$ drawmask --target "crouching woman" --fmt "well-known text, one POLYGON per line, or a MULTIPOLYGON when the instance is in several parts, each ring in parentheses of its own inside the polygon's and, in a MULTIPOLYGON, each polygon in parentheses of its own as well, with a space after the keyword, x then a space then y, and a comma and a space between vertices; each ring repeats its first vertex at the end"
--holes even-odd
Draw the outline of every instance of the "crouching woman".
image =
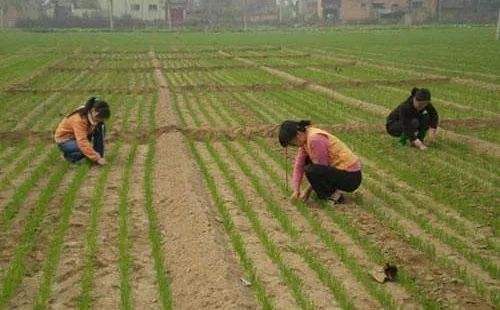
POLYGON ((105 126, 104 122, 110 117, 110 110, 107 102, 92 97, 87 101, 85 105, 77 109, 64 118, 59 124, 53 136, 58 147, 62 152, 65 159, 72 163, 76 163, 86 158, 99 165, 104 165, 106 162, 104 158, 104 144, 105 126))
POLYGON ((298 152, 294 163, 292 184, 293 190, 292 199, 298 199, 307 200, 312 190, 316 192, 318 198, 328 200, 334 204, 343 203, 345 199, 342 192, 354 192, 360 185, 362 180, 361 163, 359 159, 345 144, 332 134, 312 126, 310 121, 295 121, 287 120, 281 124, 279 132, 279 142, 283 147, 292 146, 298 147, 298 152), (301 192, 300 186, 304 173, 310 185, 305 191, 301 192))

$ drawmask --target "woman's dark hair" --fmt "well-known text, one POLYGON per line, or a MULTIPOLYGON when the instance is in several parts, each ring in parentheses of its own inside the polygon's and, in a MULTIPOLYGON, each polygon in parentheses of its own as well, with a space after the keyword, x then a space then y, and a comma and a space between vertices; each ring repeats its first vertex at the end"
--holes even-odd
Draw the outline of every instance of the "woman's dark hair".
POLYGON ((68 115, 68 117, 73 115, 77 113, 81 115, 82 117, 86 117, 91 110, 93 109, 97 112, 96 116, 102 119, 108 119, 111 115, 111 114, 108 103, 95 97, 90 97, 87 101, 84 106, 74 111, 68 115))
POLYGON ((419 101, 430 101, 431 99, 431 94, 429 90, 425 88, 419 88, 421 89, 414 87, 411 92, 411 96, 412 98, 416 98, 419 101))
POLYGON ((298 132, 305 132, 306 128, 311 125, 311 121, 307 120, 295 121, 289 120, 285 120, 281 125, 279 131, 279 141, 282 147, 285 147, 289 145, 291 141, 295 138, 298 132))

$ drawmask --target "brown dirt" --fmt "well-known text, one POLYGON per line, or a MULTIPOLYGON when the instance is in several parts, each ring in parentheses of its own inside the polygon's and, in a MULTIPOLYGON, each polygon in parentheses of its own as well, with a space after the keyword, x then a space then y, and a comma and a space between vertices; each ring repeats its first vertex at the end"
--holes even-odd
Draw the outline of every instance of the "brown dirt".
MULTIPOLYGON (((492 308, 492 305, 486 300, 478 295, 460 281, 454 278, 454 272, 435 265, 433 261, 424 254, 411 246, 387 226, 387 223, 382 223, 371 214, 358 207, 352 208, 340 207, 341 211, 346 213, 353 221, 353 223, 359 231, 377 244, 385 253, 389 253, 397 266, 403 266, 410 275, 415 277, 417 281, 427 293, 429 297, 439 300, 449 307, 467 308, 469 304, 473 304, 479 308, 492 308)), ((365 203, 370 203, 374 197, 368 190, 361 190, 365 203)), ((418 231, 412 226, 406 226, 409 234, 416 234, 418 237, 418 231)))
MULTIPOLYGON (((165 252, 174 303, 174 307, 197 309, 209 307, 214 308, 255 308, 255 303, 247 289, 242 287, 239 279, 243 274, 236 262, 234 254, 228 254, 227 243, 221 231, 221 225, 214 219, 214 209, 205 190, 201 175, 193 161, 186 158, 189 153, 183 137, 180 133, 174 132, 160 136, 157 140, 155 187, 155 206, 165 238, 165 252)), ((158 122, 167 126, 177 124, 177 120, 170 105, 170 98, 166 81, 160 69, 155 69, 156 79, 159 89, 159 95, 157 107, 158 122)), ((158 61, 151 52, 152 64, 158 68, 158 61)))
POLYGON ((143 205, 144 195, 143 187, 144 177, 144 166, 147 150, 146 146, 139 146, 131 177, 132 182, 130 191, 129 206, 130 217, 129 222, 130 228, 129 233, 131 245, 130 251, 132 260, 133 270, 131 275, 132 293, 134 304, 137 309, 156 309, 160 308, 158 297, 158 286, 156 282, 156 273, 154 269, 154 262, 153 257, 148 253, 151 253, 151 246, 149 240, 148 221, 145 209, 143 205))
MULTIPOLYGON (((258 215, 264 226, 270 228, 268 234, 271 238, 276 240, 282 253, 288 253, 284 255, 285 261, 293 270, 300 272, 299 276, 305 283, 305 290, 319 308, 327 308, 329 304, 336 303, 328 288, 319 281, 315 272, 307 266, 301 257, 297 255, 293 257, 290 252, 290 247, 301 245, 306 246, 310 252, 315 255, 332 275, 337 279, 342 279, 342 283, 346 289, 354 305, 360 309, 375 309, 381 306, 375 301, 357 281, 350 271, 322 244, 305 219, 293 205, 289 202, 288 197, 284 197, 278 189, 271 185, 267 186, 275 199, 301 233, 300 240, 293 240, 284 232, 277 222, 266 209, 264 200, 252 189, 252 185, 228 153, 221 147, 217 147, 218 152, 226 160, 239 184, 246 194, 247 198, 253 209, 258 215), (290 258, 291 262, 285 259, 290 258)), ((249 166, 254 167, 253 172, 261 179, 266 179, 256 162, 248 156, 241 146, 235 144, 232 146, 241 151, 242 158, 249 166)), ((273 184, 270 180, 265 184, 273 184)))
MULTIPOLYGON (((19 308, 26 308, 31 307, 39 287, 40 280, 42 275, 42 267, 46 257, 48 248, 54 228, 57 224, 60 217, 60 209, 59 207, 62 203, 63 196, 68 188, 67 186, 74 172, 71 171, 65 175, 61 186, 58 189, 53 201, 49 204, 38 232, 36 236, 37 241, 33 249, 27 257, 25 262, 26 266, 25 275, 16 293, 10 301, 8 308, 12 309, 19 308)), ((13 250, 20 240, 20 236, 25 227, 26 221, 29 213, 35 205, 40 191, 44 188, 45 182, 41 182, 33 192, 38 195, 29 195, 28 198, 18 216, 18 220, 13 223, 6 245, 10 245, 9 250, 1 249, 0 253, 11 254, 10 259, 14 254, 13 250)))
MULTIPOLYGON (((197 145, 197 150, 201 155, 208 168, 209 172, 213 177, 218 187, 217 188, 235 226, 237 230, 242 237, 248 257, 252 260, 255 267, 254 271, 264 287, 266 292, 273 301, 274 305, 279 309, 295 309, 297 306, 291 293, 282 279, 281 279, 279 270, 266 253, 259 239, 253 231, 251 226, 248 220, 243 213, 237 206, 236 200, 232 194, 220 170, 212 159, 206 148, 202 145, 197 145)), ((222 219, 214 213, 214 218, 222 222, 222 219)), ((246 277, 241 271, 235 276, 246 277)), ((233 249, 229 250, 232 255, 236 255, 233 249)), ((270 227, 275 227, 278 225, 274 224, 270 227)))
MULTIPOLYGON (((389 205, 383 205, 381 209, 396 222, 402 227, 404 228, 408 235, 412 235, 417 237, 424 241, 427 245, 431 245, 435 248, 437 257, 446 257, 457 265, 466 270, 465 273, 475 278, 484 283, 494 283, 494 281, 487 272, 483 270, 477 265, 468 261, 457 251, 433 236, 427 233, 414 222, 409 219, 405 218, 392 209, 389 205)), ((365 197, 371 197, 371 193, 367 192, 361 191, 365 197)), ((407 205, 411 206, 410 201, 407 205)))
MULTIPOLYGON (((311 212, 316 220, 320 223, 321 227, 329 231, 331 236, 335 242, 344 246, 348 251, 365 270, 372 270, 379 266, 370 259, 363 249, 356 245, 354 241, 333 222, 324 212, 317 208, 311 208, 311 212)), ((396 282, 393 283, 385 283, 385 286, 388 286, 388 293, 390 293, 398 305, 404 305, 404 309, 414 309, 418 307, 412 300, 408 292, 406 292, 404 288, 396 282)), ((284 171, 269 157, 263 152, 258 152, 264 161, 279 175, 283 175, 284 171)), ((263 172, 258 174, 268 181, 268 185, 273 183, 263 172)), ((287 210, 287 214, 292 215, 297 212, 295 208, 291 210, 287 210)), ((257 150, 260 146, 252 142, 252 147, 257 150)), ((273 185, 270 189, 274 192, 279 191, 273 185)), ((318 239, 310 242, 313 245, 318 243, 318 239)), ((330 268, 333 273, 335 268, 330 268)), ((280 194, 276 194, 277 197, 281 196, 280 194)), ((288 205, 287 201, 283 204, 288 205)))
MULTIPOLYGON (((95 260, 96 264, 96 269, 93 290, 93 306, 97 309, 115 309, 119 308, 120 302, 120 284, 119 257, 119 214, 118 210, 120 189, 123 181, 123 169, 128 156, 130 152, 130 147, 126 145, 120 149, 119 154, 114 162, 106 182, 104 197, 97 228, 98 233, 98 247, 95 260)), ((132 187, 136 183, 131 182, 132 187)))
MULTIPOLYGON (((430 196, 425 195, 421 192, 417 191, 404 181, 397 178, 382 169, 372 161, 366 158, 362 158, 362 161, 373 171, 383 179, 389 180, 395 184, 399 190, 412 194, 415 199, 424 203, 430 206, 435 206, 434 210, 443 214, 444 216, 452 218, 460 224, 465 229, 470 240, 484 240, 491 237, 491 234, 486 235, 477 230, 477 224, 470 221, 463 217, 452 207, 448 205, 445 205, 436 201, 430 196)), ((426 214, 422 216, 427 216, 433 218, 432 214, 426 214)), ((433 222, 433 225, 438 224, 433 222)))
POLYGON ((85 238, 86 233, 90 220, 90 208, 91 198, 95 189, 95 186, 100 170, 96 167, 89 171, 87 176, 88 182, 84 182, 80 189, 74 205, 74 210, 69 220, 69 226, 64 238, 60 261, 55 275, 53 287, 52 296, 49 302, 52 309, 62 309, 75 308, 77 303, 77 299, 81 292, 81 286, 80 282, 82 277, 84 264, 85 238))

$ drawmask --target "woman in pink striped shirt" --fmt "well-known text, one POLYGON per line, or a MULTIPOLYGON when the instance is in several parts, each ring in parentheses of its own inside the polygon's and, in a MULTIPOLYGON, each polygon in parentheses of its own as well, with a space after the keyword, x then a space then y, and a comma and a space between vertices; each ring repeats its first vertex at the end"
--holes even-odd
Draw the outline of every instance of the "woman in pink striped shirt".
POLYGON ((361 163, 358 157, 341 141, 336 137, 327 132, 312 126, 310 121, 293 121, 287 120, 281 124, 279 132, 279 139, 280 143, 284 148, 289 145, 299 147, 294 165, 292 183, 293 190, 292 199, 298 199, 307 200, 312 190, 314 190, 320 199, 327 199, 331 201, 335 204, 344 202, 344 197, 340 191, 352 192, 360 186, 362 178, 361 169, 361 163), (304 173, 310 185, 305 191, 301 192, 300 186, 304 173))

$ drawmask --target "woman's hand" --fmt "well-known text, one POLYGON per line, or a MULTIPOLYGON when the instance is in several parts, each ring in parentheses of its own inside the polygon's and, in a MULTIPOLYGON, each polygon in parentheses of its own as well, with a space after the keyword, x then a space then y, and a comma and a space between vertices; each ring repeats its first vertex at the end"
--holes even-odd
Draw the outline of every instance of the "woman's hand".
POLYGON ((312 191, 312 187, 309 185, 307 189, 300 195, 300 199, 305 202, 308 200, 312 191))
POLYGON ((102 157, 101 157, 97 160, 97 164, 102 166, 106 164, 106 160, 102 157))
POLYGON ((421 140, 417 139, 415 141, 414 139, 413 145, 419 149, 422 150, 426 150, 427 148, 427 147, 421 140))
POLYGON ((290 197, 292 201, 295 201, 299 199, 301 195, 300 196, 300 191, 294 191, 291 196, 292 197, 290 197))
POLYGON ((429 130, 429 135, 427 141, 426 141, 428 145, 429 145, 435 142, 437 133, 437 129, 433 128, 432 128, 430 129, 429 130))

